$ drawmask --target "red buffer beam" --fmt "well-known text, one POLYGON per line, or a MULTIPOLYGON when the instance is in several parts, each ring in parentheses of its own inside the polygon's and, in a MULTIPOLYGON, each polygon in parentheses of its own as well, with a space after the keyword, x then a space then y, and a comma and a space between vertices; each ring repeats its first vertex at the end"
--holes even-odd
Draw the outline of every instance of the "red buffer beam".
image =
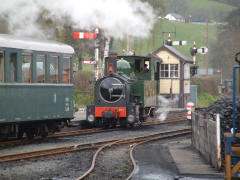
POLYGON ((81 32, 74 32, 73 34, 73 38, 76 39, 96 39, 97 37, 97 33, 93 33, 81 32))

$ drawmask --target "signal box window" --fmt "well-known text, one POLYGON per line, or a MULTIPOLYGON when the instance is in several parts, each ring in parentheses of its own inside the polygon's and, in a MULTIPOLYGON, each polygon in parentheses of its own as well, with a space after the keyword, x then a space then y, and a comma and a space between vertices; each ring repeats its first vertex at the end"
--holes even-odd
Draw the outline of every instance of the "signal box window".
POLYGON ((11 82, 16 82, 16 78, 17 72, 16 74, 17 67, 16 69, 17 61, 17 53, 11 53, 10 56, 10 70, 11 82))
POLYGON ((63 81, 62 79, 63 83, 70 83, 70 57, 64 57, 63 60, 63 71, 62 73, 63 77, 63 81))
POLYGON ((4 82, 4 53, 2 52, 0 52, 0 82, 4 82))
POLYGON ((179 69, 178 64, 161 64, 160 73, 160 77, 163 78, 178 78, 179 76, 179 69))
POLYGON ((37 78, 37 82, 40 83, 45 83, 45 78, 46 80, 45 76, 46 68, 45 69, 46 56, 44 55, 37 55, 36 58, 36 66, 37 78))
POLYGON ((32 81, 32 55, 30 54, 23 54, 22 57, 22 82, 27 83, 31 83, 32 81))
POLYGON ((51 56, 50 59, 50 83, 58 83, 59 81, 59 57, 57 56, 51 56))

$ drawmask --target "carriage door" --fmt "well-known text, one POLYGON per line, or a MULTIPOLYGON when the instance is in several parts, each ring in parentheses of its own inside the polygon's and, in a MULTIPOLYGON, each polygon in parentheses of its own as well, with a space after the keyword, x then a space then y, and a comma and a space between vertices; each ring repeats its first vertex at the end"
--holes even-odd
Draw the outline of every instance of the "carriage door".
POLYGON ((5 72, 5 82, 17 82, 17 54, 19 54, 15 51, 7 51, 6 54, 5 72))

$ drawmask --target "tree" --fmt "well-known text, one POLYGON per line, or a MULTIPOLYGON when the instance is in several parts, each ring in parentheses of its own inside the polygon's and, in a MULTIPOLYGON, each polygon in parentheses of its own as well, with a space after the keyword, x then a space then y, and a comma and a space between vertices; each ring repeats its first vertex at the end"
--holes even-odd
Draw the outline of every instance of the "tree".
POLYGON ((213 54, 210 57, 210 61, 213 68, 218 68, 222 69, 223 67, 223 76, 226 78, 231 78, 232 76, 232 66, 237 64, 236 63, 234 59, 235 54, 240 51, 240 35, 239 37, 240 31, 240 9, 239 9, 230 13, 226 19, 225 19, 227 23, 226 25, 223 25, 218 28, 218 37, 216 43, 211 45, 213 54))

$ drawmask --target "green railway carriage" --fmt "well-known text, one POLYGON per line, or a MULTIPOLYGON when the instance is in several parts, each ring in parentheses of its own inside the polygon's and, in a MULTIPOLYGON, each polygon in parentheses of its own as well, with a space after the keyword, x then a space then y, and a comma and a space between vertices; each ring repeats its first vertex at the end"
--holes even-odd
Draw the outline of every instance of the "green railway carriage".
POLYGON ((45 136, 50 132, 54 132, 59 129, 59 125, 73 118, 73 65, 72 58, 75 50, 72 47, 65 44, 53 41, 42 41, 2 34, 0 34, 0 138, 15 136, 22 137, 25 132, 30 137, 37 135, 45 136))

